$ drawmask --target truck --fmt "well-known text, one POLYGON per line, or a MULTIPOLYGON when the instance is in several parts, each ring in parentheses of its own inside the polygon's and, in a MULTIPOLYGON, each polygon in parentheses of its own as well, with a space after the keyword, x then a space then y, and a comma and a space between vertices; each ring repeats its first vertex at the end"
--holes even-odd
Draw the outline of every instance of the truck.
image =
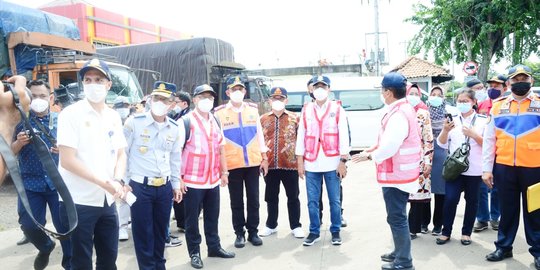
MULTIPOLYGON (((97 49, 98 53, 114 56, 121 62, 137 70, 152 70, 158 72, 161 80, 176 84, 178 90, 182 90, 191 94, 196 86, 203 84, 207 84, 213 87, 218 96, 214 105, 219 105, 228 101, 228 97, 225 92, 227 88, 227 80, 234 76, 239 76, 246 86, 246 100, 258 104, 260 113, 268 112, 270 108, 267 101, 272 83, 268 77, 262 76, 249 76, 244 73, 245 67, 234 61, 234 50, 231 44, 222 40, 214 38, 204 37, 163 42, 110 47, 97 49)), ((146 94, 152 91, 153 84, 156 79, 151 73, 136 73, 146 94)))
POLYGON ((72 20, 61 16, 3 1, 0 1, 0 75, 7 77, 13 75, 22 75, 29 79, 41 79, 48 82, 52 89, 58 89, 55 93, 57 99, 61 98, 66 95, 70 97, 81 98, 81 84, 78 72, 85 62, 93 58, 100 58, 106 61, 110 68, 113 85, 106 98, 106 103, 111 104, 118 95, 127 96, 131 103, 139 103, 142 99, 142 89, 133 70, 127 66, 114 62, 114 57, 98 55, 93 44, 80 40, 79 30, 72 20))

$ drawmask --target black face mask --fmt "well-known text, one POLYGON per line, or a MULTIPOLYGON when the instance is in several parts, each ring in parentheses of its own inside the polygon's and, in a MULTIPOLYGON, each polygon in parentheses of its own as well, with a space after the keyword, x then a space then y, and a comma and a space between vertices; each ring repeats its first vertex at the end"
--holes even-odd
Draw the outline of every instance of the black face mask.
POLYGON ((528 93, 531 87, 531 83, 529 82, 519 82, 511 84, 511 91, 518 96, 523 96, 528 93))

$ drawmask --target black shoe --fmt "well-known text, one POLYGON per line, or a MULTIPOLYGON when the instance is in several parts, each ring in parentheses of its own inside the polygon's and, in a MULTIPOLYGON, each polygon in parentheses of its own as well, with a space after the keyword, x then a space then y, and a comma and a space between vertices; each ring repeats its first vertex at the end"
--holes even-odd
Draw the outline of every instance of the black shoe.
POLYGON ((408 266, 397 265, 392 262, 387 264, 382 265, 381 269, 384 270, 413 270, 415 269, 414 266, 408 266))
POLYGON ((341 220, 341 227, 347 227, 348 224, 346 220, 342 217, 341 220))
POLYGON ((237 248, 243 248, 245 245, 246 239, 245 241, 245 236, 243 235, 237 235, 237 237, 234 243, 234 246, 237 248))
POLYGON ((468 239, 461 239, 461 244, 464 245, 470 245, 472 242, 472 240, 468 239))
POLYGON ((421 226, 421 230, 419 231, 423 234, 425 234, 429 233, 429 230, 427 226, 421 226))
POLYGON ((252 235, 248 237, 248 241, 252 243, 252 245, 257 246, 261 246, 263 243, 262 239, 256 234, 255 234, 253 235, 252 235))
POLYGON ((310 233, 309 234, 304 240, 303 243, 304 246, 312 246, 314 243, 319 241, 321 236, 310 233))
POLYGON ((540 257, 536 257, 534 260, 535 268, 538 270, 540 270, 540 257))
POLYGON ((212 250, 208 252, 208 257, 212 257, 227 258, 233 258, 235 257, 235 253, 231 252, 228 252, 224 250, 224 249, 220 247, 220 248, 216 250, 212 250))
POLYGON ((389 254, 384 254, 380 256, 382 261, 389 262, 393 262, 395 259, 395 255, 392 253, 387 253, 389 254))
POLYGON ((442 231, 442 228, 440 227, 434 227, 432 231, 432 235, 434 236, 438 236, 441 235, 442 231))
POLYGON ((178 232, 183 233, 185 233, 185 228, 181 227, 177 227, 178 231, 178 232))
POLYGON ((338 232, 334 232, 332 233, 332 237, 331 241, 332 245, 340 245, 342 244, 342 240, 340 236, 340 233, 338 232))
POLYGON ((509 251, 504 251, 501 249, 496 249, 495 251, 485 256, 488 261, 493 261, 493 262, 505 260, 503 259, 507 258, 513 257, 513 254, 511 250, 509 251))
POLYGON ((191 266, 194 268, 199 269, 203 268, 203 263, 199 253, 195 253, 191 255, 191 266))
POLYGON ((418 236, 416 233, 410 233, 410 237, 412 241, 413 240, 419 237, 418 236))
POLYGON ((45 252, 40 251, 37 255, 34 261, 34 269, 37 270, 41 270, 45 269, 48 265, 49 261, 49 258, 51 253, 54 249, 56 245, 56 244, 53 240, 52 242, 52 246, 50 250, 51 251, 45 252))
POLYGON ((498 231, 499 225, 499 221, 495 220, 491 220, 490 223, 491 226, 493 230, 498 231))
POLYGON ((443 245, 450 241, 451 238, 449 236, 447 239, 437 238, 436 240, 436 244, 441 245, 443 245))
POLYGON ((24 245, 30 242, 28 238, 24 235, 23 236, 16 244, 19 245, 24 245))
POLYGON ((488 229, 488 222, 479 222, 481 221, 477 222, 473 228, 473 232, 480 232, 485 230, 488 229))

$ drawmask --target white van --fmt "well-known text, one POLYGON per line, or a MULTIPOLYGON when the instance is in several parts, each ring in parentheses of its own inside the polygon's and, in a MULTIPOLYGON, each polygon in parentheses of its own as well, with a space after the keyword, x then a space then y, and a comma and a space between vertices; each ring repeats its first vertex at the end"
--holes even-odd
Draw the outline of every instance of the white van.
MULTIPOLYGON (((381 125, 381 120, 385 112, 383 103, 380 97, 380 84, 383 77, 332 77, 330 74, 331 86, 330 99, 340 100, 348 118, 350 130, 352 151, 355 152, 375 145, 381 125)), ((288 103, 285 109, 300 113, 304 103, 312 101, 307 92, 307 82, 310 77, 308 76, 304 78, 298 79, 273 80, 273 85, 284 87, 288 92, 288 103)))

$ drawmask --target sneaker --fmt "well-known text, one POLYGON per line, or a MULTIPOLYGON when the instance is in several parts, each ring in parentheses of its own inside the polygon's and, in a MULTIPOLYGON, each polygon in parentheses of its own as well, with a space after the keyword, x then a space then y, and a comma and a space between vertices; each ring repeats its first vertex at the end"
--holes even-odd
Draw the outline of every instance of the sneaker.
POLYGON ((413 240, 419 237, 418 236, 416 233, 410 233, 410 237, 412 241, 413 240))
POLYGON ((24 235, 23 236, 16 244, 19 245, 24 245, 29 243, 30 242, 28 238, 24 235))
POLYGON ((421 226, 421 230, 419 231, 423 234, 425 234, 429 233, 429 230, 427 226, 421 226))
POLYGON ((129 237, 128 233, 127 228, 123 227, 121 228, 119 228, 119 235, 118 237, 119 241, 126 241, 130 238, 129 237))
POLYGON ((476 232, 480 232, 485 230, 488 229, 488 222, 477 222, 473 228, 473 231, 476 232))
POLYGON ((435 236, 440 236, 442 232, 442 228, 440 227, 434 227, 432 231, 432 235, 435 236))
POLYGON ((185 233, 185 228, 181 227, 177 227, 178 231, 178 232, 183 233, 185 233))
POLYGON ((165 247, 176 247, 181 245, 182 243, 182 241, 176 237, 172 236, 169 236, 165 243, 165 247))
POLYGON ((490 223, 491 226, 493 230, 498 231, 499 225, 499 221, 495 220, 491 220, 490 223))
POLYGON ((348 224, 346 220, 342 217, 341 220, 341 227, 347 227, 348 224))
POLYGON ((42 270, 46 268, 48 266, 49 262, 49 258, 51 253, 54 249, 56 245, 57 244, 53 241, 52 240, 52 245, 50 251, 46 252, 39 252, 34 261, 34 269, 38 270, 42 270))
POLYGON ((340 245, 342 244, 342 240, 340 236, 340 233, 338 232, 334 232, 332 233, 332 237, 331 241, 332 245, 340 245))
POLYGON ((269 236, 277 232, 277 229, 272 229, 268 227, 265 226, 262 230, 263 231, 259 232, 259 236, 264 237, 269 236))
POLYGON ((306 246, 312 246, 314 243, 319 241, 321 236, 310 233, 304 240, 303 245, 306 246))
POLYGON ((298 227, 292 230, 293 237, 294 236, 296 238, 304 238, 305 236, 305 234, 301 227, 298 227))

